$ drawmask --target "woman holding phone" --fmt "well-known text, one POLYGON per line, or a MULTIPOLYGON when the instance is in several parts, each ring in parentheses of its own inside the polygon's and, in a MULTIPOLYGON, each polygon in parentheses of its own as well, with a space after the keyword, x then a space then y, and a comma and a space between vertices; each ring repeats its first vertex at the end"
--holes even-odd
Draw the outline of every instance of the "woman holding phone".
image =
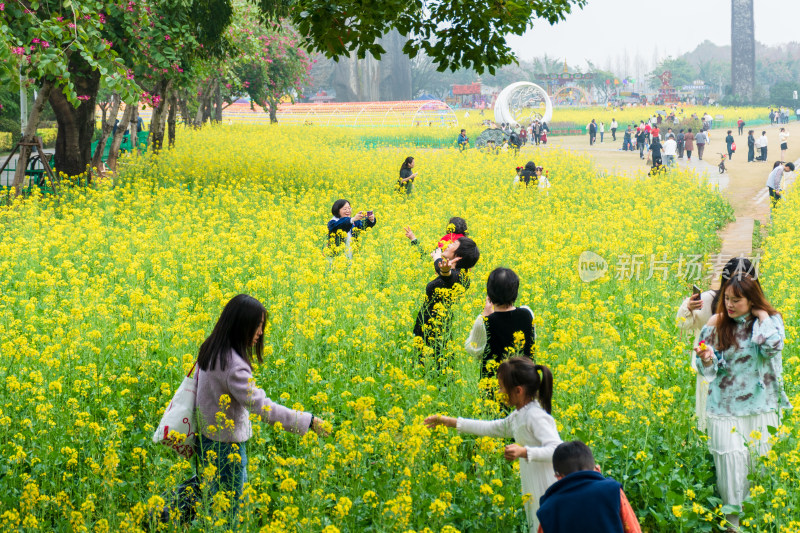
POLYGON ((360 233, 368 228, 375 227, 376 221, 374 213, 371 209, 365 213, 361 211, 352 216, 352 209, 349 201, 345 199, 339 199, 334 202, 331 211, 333 216, 328 223, 328 248, 331 255, 336 255, 340 252, 343 245, 345 245, 347 257, 352 259, 351 243, 358 238, 360 233))
MULTIPOLYGON (((710 383, 707 407, 708 433, 708 445, 715 464, 718 491, 724 505, 739 507, 749 494, 748 476, 755 464, 754 455, 766 455, 771 449, 770 428, 780 427, 783 412, 792 408, 783 383, 782 355, 785 333, 782 317, 766 298, 756 280, 748 273, 734 273, 721 290, 724 298, 719 301, 716 312, 701 330, 699 347, 695 348, 698 372, 710 383)), ((738 531, 738 514, 726 516, 727 521, 738 531)))
MULTIPOLYGON (((693 348, 698 347, 701 330, 711 317, 717 307, 721 292, 733 274, 750 273, 757 281, 758 277, 750 260, 743 258, 734 258, 727 262, 721 273, 721 285, 720 290, 701 291, 697 286, 693 284, 693 294, 684 300, 677 313, 676 324, 684 332, 693 334, 693 348)), ((709 384, 705 377, 698 373, 696 379, 696 401, 695 412, 697 420, 697 427, 701 432, 705 432, 707 427, 706 408, 709 384)), ((697 371, 694 351, 690 351, 690 363, 693 370, 697 371)))

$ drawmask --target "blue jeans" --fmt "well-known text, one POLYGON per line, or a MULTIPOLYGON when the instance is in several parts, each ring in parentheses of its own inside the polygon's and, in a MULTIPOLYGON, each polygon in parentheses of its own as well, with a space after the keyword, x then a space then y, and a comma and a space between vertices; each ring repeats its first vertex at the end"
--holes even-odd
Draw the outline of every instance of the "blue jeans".
POLYGON ((243 490, 243 486, 247 479, 247 460, 246 442, 239 443, 219 442, 210 439, 201 434, 196 446, 200 468, 198 475, 202 478, 202 474, 205 467, 212 463, 216 468, 216 474, 213 480, 208 495, 212 496, 220 490, 234 492, 235 499, 230 507, 234 516, 239 507, 238 502, 243 490), (241 461, 228 458, 232 454, 237 454, 241 457, 241 461), (216 456, 210 461, 206 454, 212 450, 216 456))

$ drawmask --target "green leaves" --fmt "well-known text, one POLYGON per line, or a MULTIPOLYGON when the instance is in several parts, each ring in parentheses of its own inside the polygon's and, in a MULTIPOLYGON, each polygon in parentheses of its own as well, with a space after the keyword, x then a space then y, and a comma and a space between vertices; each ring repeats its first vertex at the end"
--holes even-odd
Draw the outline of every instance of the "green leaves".
POLYGON ((530 27, 534 19, 539 18, 553 24, 563 19, 574 7, 582 8, 588 0, 491 0, 487 2, 468 2, 464 0, 414 1, 391 0, 367 3, 356 0, 298 0, 292 3, 285 0, 260 2, 267 16, 291 6, 292 19, 310 48, 334 59, 353 52, 361 59, 369 53, 378 58, 385 52, 374 42, 393 27, 410 38, 403 51, 412 58, 422 50, 432 58, 439 71, 472 68, 481 74, 485 69, 494 74, 495 68, 516 62, 515 56, 506 42, 506 34, 521 35, 530 27))

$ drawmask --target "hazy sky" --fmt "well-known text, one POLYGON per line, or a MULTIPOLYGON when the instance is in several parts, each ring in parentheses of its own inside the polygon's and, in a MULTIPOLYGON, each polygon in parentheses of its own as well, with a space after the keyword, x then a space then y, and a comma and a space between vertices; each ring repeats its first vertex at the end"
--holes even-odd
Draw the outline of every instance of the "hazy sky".
MULTIPOLYGON (((536 22, 534 28, 521 37, 511 37, 508 41, 520 59, 528 59, 545 54, 567 59, 568 63, 584 67, 587 58, 602 68, 607 67, 607 58, 621 55, 624 47, 628 48, 629 57, 632 61, 638 52, 649 65, 657 47, 660 58, 670 55, 676 56, 693 49, 701 42, 707 39, 719 45, 730 44, 731 17, 731 0, 589 0, 586 7, 567 16, 566 20, 552 27, 545 22, 536 22), (646 36, 651 31, 654 37, 646 36)), ((800 22, 800 0, 755 0, 755 36, 757 41, 770 45, 779 44, 800 39, 795 29, 800 22)))

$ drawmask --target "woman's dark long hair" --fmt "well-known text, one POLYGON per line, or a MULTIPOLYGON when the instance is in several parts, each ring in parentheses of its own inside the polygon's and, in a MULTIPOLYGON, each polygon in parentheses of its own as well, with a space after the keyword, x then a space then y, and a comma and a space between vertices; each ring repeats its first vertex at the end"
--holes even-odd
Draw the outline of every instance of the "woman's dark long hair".
POLYGON ((551 413, 552 407, 553 375, 548 367, 534 364, 530 358, 524 357, 512 357, 502 362, 498 368, 497 373, 498 380, 507 392, 521 385, 527 396, 538 400, 541 406, 547 413, 551 413))
POLYGON ((204 371, 213 371, 218 363, 223 372, 226 368, 234 351, 238 354, 252 367, 252 356, 254 352, 259 362, 263 362, 263 335, 259 337, 254 347, 251 343, 258 329, 267 319, 267 312, 263 305, 257 299, 245 294, 239 294, 230 300, 224 308, 212 332, 200 347, 198 357, 198 365, 204 371))
POLYGON ((403 162, 400 170, 409 169, 410 169, 410 164, 414 161, 414 157, 410 156, 409 156, 403 162))
MULTIPOLYGON (((745 298, 752 304, 752 309, 765 311, 771 316, 778 314, 777 310, 767 301, 757 281, 747 274, 733 276, 723 287, 726 292, 730 289, 735 297, 745 298)), ((724 351, 733 346, 740 347, 736 336, 737 322, 729 316, 723 298, 720 298, 716 312, 719 316, 716 328, 716 350, 724 351)), ((747 333, 749 338, 756 318, 752 315, 747 322, 747 333)))

